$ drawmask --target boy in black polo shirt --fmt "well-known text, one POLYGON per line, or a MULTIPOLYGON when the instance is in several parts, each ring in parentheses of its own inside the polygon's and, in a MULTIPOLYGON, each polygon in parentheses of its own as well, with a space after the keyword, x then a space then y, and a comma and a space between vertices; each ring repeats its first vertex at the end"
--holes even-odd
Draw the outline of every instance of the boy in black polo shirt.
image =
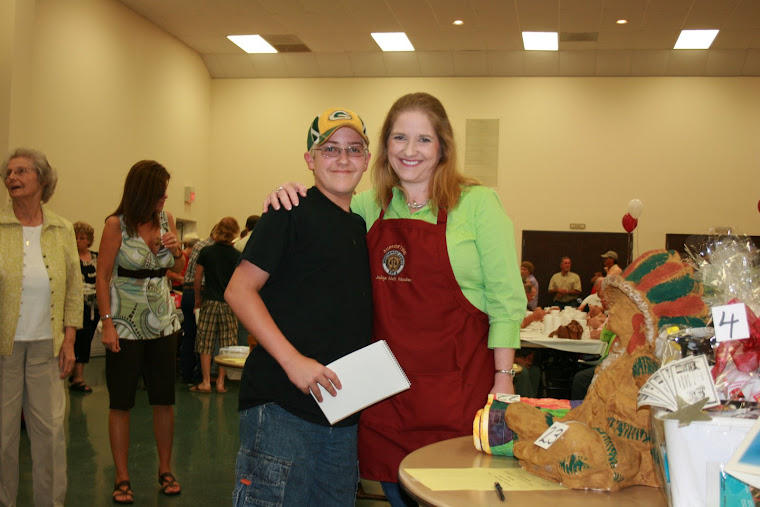
POLYGON ((309 391, 321 401, 320 385, 333 396, 340 396, 340 378, 325 365, 370 343, 372 328, 372 305, 365 222, 350 211, 350 199, 369 163, 368 140, 362 120, 349 109, 331 108, 316 118, 310 128, 304 158, 316 181, 298 207, 289 212, 269 210, 256 225, 224 297, 259 344, 246 361, 240 388, 241 447, 237 460, 237 480, 232 503, 245 506, 246 498, 286 505, 354 505, 358 474, 356 444, 358 413, 331 427, 309 391))

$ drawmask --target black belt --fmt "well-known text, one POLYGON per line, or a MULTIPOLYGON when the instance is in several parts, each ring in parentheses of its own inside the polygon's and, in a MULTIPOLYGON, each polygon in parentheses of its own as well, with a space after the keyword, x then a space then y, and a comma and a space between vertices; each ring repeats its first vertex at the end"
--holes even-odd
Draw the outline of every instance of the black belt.
POLYGON ((117 270, 117 274, 119 277, 140 278, 159 278, 165 276, 167 269, 165 268, 157 269, 153 270, 149 269, 131 270, 119 266, 117 270))

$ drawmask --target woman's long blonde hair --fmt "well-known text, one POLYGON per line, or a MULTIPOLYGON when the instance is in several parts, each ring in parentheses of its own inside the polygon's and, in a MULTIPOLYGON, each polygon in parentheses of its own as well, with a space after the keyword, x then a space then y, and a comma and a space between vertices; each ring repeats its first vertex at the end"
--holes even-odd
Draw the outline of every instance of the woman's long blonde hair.
POLYGON ((406 94, 395 101, 389 110, 382 127, 378 149, 371 173, 374 187, 377 193, 378 202, 383 209, 388 205, 392 197, 392 188, 397 187, 403 192, 399 179, 389 162, 387 144, 393 126, 400 114, 410 111, 418 111, 427 115, 437 135, 441 150, 439 163, 433 174, 429 198, 431 208, 443 207, 448 210, 452 209, 458 201, 463 186, 479 185, 478 181, 459 172, 456 165, 457 161, 456 147, 452 127, 444 107, 436 97, 423 92, 406 94))

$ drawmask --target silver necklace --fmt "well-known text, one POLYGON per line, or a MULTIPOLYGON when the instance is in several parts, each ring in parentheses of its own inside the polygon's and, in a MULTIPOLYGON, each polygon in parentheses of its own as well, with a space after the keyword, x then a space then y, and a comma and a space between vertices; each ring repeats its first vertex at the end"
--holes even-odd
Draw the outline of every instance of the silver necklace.
POLYGON ((429 199, 427 199, 423 202, 418 204, 415 200, 411 203, 407 202, 407 205, 410 209, 417 210, 421 209, 428 203, 429 199))

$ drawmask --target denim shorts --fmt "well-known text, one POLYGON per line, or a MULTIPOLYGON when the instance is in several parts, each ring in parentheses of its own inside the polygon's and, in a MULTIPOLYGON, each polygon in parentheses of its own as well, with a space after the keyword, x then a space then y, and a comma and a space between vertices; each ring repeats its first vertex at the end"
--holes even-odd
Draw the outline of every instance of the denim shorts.
POLYGON ((339 427, 323 426, 309 422, 291 414, 273 402, 240 411, 240 436, 241 444, 236 463, 236 484, 233 493, 233 506, 354 506, 358 481, 357 426, 339 427))

